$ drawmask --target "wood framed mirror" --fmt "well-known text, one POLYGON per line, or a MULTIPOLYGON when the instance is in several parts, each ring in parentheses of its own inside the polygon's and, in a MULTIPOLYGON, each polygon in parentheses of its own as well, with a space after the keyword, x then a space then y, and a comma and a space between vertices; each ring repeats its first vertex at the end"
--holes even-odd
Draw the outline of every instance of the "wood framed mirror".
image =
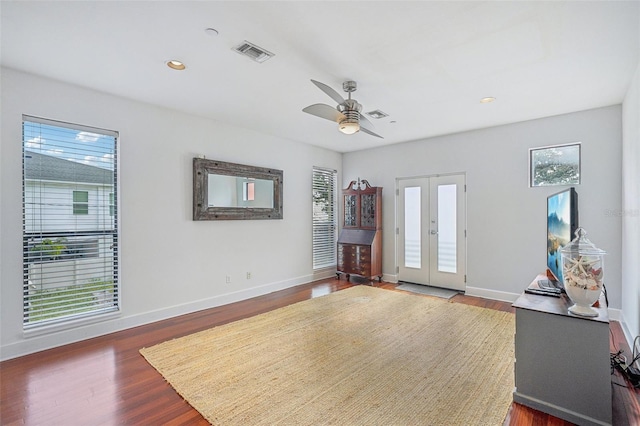
POLYGON ((265 219, 283 219, 283 171, 279 170, 199 158, 193 158, 193 220, 242 220, 265 219))

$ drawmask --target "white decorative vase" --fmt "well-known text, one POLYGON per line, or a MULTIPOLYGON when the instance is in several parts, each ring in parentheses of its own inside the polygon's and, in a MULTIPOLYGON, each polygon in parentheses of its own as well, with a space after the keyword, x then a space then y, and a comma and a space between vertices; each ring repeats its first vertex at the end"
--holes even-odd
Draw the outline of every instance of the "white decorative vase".
POLYGON ((603 268, 605 251, 599 249, 586 238, 586 231, 582 228, 578 228, 575 233, 576 238, 561 250, 561 257, 564 288, 568 296, 574 304, 569 308, 569 312, 576 315, 588 317, 596 317, 599 313, 591 307, 600 297, 603 285, 604 270, 603 268))

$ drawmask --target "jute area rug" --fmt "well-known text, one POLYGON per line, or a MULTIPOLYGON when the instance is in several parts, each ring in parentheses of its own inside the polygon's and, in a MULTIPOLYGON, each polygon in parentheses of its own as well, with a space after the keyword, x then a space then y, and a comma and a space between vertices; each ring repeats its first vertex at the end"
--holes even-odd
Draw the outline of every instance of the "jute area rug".
POLYGON ((501 425, 511 403, 514 384, 514 315, 507 313, 448 302, 444 300, 364 286, 357 286, 318 298, 308 300, 253 317, 166 342, 140 351, 150 364, 158 370, 177 392, 212 424, 223 425, 501 425))

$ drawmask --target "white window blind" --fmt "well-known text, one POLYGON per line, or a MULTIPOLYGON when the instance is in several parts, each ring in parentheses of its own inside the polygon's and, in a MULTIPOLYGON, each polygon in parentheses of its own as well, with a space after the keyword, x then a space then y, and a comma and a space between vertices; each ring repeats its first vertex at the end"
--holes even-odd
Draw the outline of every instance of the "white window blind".
POLYGON ((75 125, 23 115, 23 326, 25 330, 119 310, 118 254, 117 132, 75 125))
POLYGON ((313 170, 313 182, 312 186, 313 202, 313 270, 330 267, 336 265, 336 246, 337 224, 337 171, 314 167, 313 170))

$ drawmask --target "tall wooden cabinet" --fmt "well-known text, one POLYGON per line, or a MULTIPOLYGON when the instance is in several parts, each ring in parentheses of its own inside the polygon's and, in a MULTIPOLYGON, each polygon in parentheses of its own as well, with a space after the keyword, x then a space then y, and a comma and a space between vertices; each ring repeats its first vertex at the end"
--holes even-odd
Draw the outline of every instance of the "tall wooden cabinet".
POLYGON ((378 281, 382 281, 382 187, 373 187, 365 180, 358 179, 358 181, 352 181, 347 188, 342 191, 343 203, 343 214, 342 229, 337 244, 337 277, 345 273, 347 280, 353 275, 358 275, 370 279, 377 277, 378 281))

